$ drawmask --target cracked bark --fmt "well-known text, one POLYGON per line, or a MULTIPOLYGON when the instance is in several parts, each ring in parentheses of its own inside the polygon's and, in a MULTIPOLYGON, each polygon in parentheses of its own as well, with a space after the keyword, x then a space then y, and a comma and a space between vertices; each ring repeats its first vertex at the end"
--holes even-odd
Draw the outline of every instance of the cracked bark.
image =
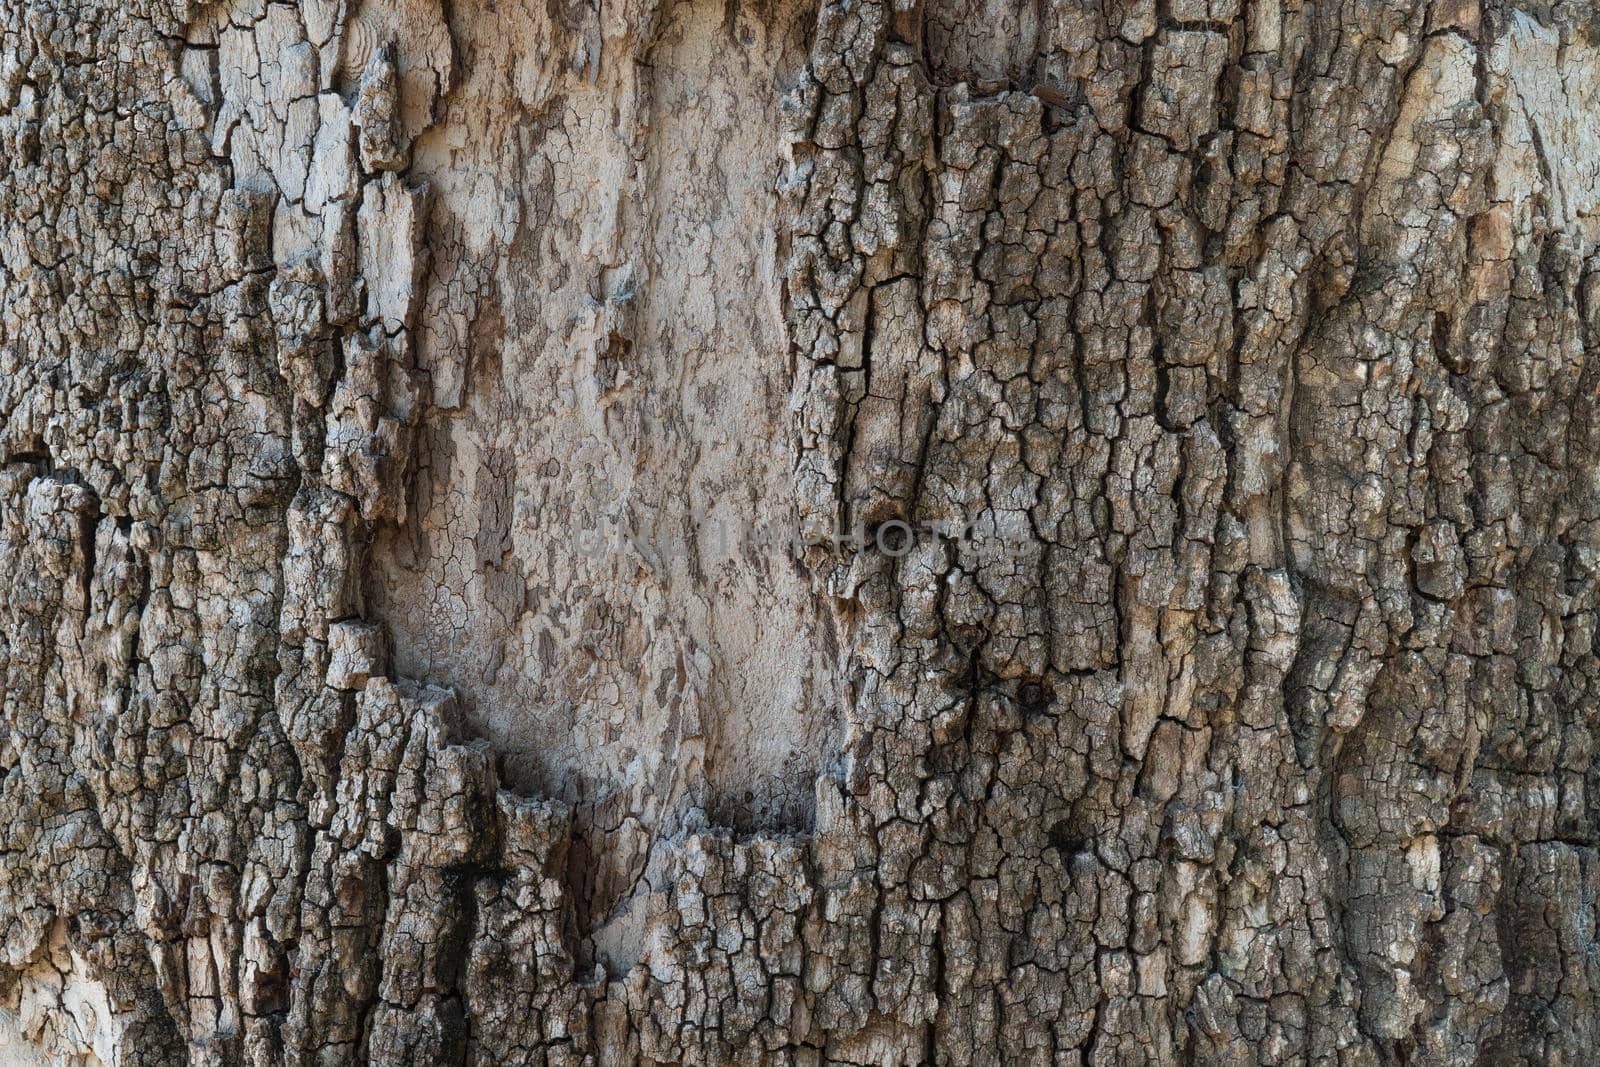
POLYGON ((0 891, 0 1062, 25 1064, 1016 1063, 1585 1063, 1600 1040, 1600 805, 1592 736, 1600 694, 1600 364, 1600 18, 1576 0, 811 0, 543 5, 477 0, 0 3, 0 891), (864 532, 795 546, 750 531, 864 532))

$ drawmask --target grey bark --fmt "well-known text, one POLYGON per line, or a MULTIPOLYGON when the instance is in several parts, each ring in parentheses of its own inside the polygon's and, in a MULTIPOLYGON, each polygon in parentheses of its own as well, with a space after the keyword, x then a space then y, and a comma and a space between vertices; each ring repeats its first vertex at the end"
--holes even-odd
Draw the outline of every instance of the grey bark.
POLYGON ((0 0, 0 933, 0 1062, 11 1064, 1055 1063, 1584 1064, 1600 1045, 1600 782, 1593 750, 1600 691, 1600 107, 1600 17, 1578 0, 629 0, 625 3, 0 0))

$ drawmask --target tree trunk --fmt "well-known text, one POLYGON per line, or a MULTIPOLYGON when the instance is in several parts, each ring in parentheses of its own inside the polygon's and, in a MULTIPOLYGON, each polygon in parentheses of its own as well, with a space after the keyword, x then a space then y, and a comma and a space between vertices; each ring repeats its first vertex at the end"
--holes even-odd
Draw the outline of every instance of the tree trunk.
POLYGON ((1579 1064, 1600 1046, 1600 649, 1600 17, 1585 0, 584 0, 0 1, 0 1022, 3 1064, 1072 1063, 1579 1064))

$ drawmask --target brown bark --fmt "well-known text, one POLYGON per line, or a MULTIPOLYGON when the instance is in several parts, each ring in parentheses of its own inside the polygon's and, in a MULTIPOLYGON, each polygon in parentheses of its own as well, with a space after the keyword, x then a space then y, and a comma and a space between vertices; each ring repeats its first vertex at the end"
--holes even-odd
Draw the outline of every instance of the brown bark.
POLYGON ((1576 0, 810 0, 542 5, 495 0, 0 3, 0 703, 0 1064, 960 1063, 1590 1063, 1600 1036, 1596 604, 1600 535, 1600 18, 1576 0))

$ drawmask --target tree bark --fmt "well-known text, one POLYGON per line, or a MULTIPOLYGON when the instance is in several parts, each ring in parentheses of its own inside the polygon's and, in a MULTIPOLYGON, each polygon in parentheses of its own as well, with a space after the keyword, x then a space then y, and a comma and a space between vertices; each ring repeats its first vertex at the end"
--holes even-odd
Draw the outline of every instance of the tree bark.
POLYGON ((1600 653, 1600 16, 1581 0, 624 0, 0 2, 0 802, 0 1062, 7 1064, 1061 1063, 1580 1064, 1600 1045, 1600 653))

